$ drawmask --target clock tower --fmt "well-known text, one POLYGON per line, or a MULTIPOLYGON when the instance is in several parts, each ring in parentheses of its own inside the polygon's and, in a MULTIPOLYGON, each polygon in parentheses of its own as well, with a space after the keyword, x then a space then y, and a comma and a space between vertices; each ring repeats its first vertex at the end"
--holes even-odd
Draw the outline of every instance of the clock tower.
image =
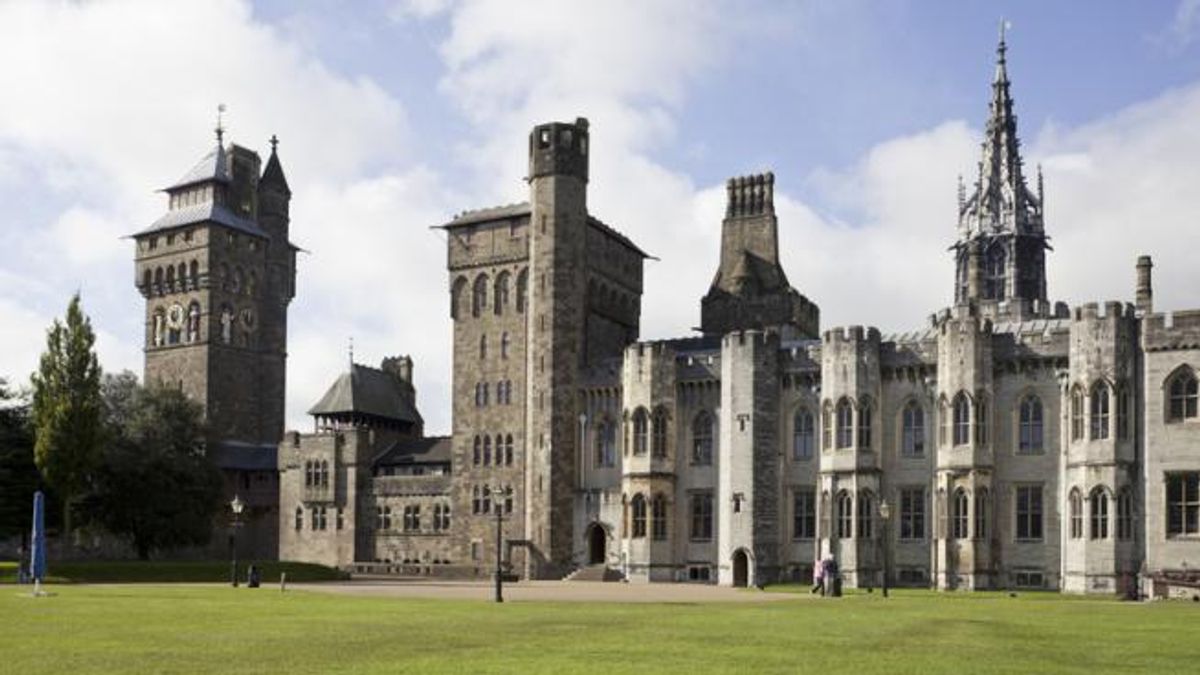
MULTIPOLYGON (((136 285, 145 300, 145 382, 177 387, 204 406, 208 431, 207 453, 224 473, 228 500, 236 493, 247 505, 251 530, 258 515, 263 528, 277 522, 278 485, 274 457, 283 432, 286 371, 287 310, 294 293, 296 248, 288 241, 290 191, 272 138, 270 156, 263 170, 258 154, 235 144, 224 145, 222 129, 218 128, 216 145, 187 174, 163 191, 168 195, 168 212, 136 235, 136 285)), ((258 557, 273 557, 277 538, 268 531, 240 535, 258 557)))

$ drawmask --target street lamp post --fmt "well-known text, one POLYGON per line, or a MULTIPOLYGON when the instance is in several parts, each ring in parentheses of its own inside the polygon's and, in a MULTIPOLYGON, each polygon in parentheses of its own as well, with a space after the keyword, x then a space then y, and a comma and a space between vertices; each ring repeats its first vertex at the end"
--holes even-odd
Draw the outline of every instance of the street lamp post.
POLYGON ((891 508, 886 499, 882 499, 879 508, 880 515, 882 520, 883 538, 883 558, 882 591, 883 597, 887 598, 889 590, 888 568, 889 550, 889 524, 891 513, 891 508))
POLYGON ((244 503, 236 493, 234 497, 230 502, 230 506, 233 517, 232 525, 229 537, 231 556, 231 585, 238 588, 237 535, 237 531, 241 524, 240 518, 244 508, 244 503))

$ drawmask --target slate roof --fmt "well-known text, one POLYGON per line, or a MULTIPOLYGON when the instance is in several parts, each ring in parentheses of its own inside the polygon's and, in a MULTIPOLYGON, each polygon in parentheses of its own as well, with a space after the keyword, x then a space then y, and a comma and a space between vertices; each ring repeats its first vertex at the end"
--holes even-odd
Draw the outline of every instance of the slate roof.
POLYGON ((224 205, 209 202, 179 207, 169 211, 148 227, 134 234, 136 237, 182 226, 208 222, 222 225, 246 234, 263 238, 269 238, 268 234, 253 221, 240 216, 224 205))
POLYGON ((222 145, 219 144, 207 154, 190 170, 172 185, 164 189, 167 191, 171 191, 204 182, 214 181, 227 183, 231 181, 225 150, 222 145))
POLYGON ((371 415, 380 418, 417 424, 423 421, 409 395, 404 391, 402 383, 394 376, 381 370, 358 364, 352 364, 351 370, 338 378, 320 400, 309 410, 307 414, 328 416, 347 414, 371 415))
POLYGON ((445 436, 397 440, 375 457, 374 466, 391 466, 415 464, 444 464, 449 465, 451 461, 451 437, 445 436))
POLYGON ((260 180, 260 184, 273 184, 280 187, 289 194, 291 193, 281 165, 278 159, 276 152, 272 151, 260 180))
MULTIPOLYGON (((510 204, 474 210, 463 211, 441 227, 450 228, 512 218, 528 217, 531 213, 531 207, 529 201, 510 204)), ((588 223, 604 232, 645 258, 653 258, 626 236, 607 224, 592 216, 588 216, 588 223)))

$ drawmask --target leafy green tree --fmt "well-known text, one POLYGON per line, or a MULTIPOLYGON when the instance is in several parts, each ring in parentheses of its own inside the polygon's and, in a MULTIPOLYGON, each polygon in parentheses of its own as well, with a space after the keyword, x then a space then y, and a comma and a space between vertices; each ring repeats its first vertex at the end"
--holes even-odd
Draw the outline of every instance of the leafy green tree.
POLYGON ((159 386, 142 388, 132 373, 125 372, 118 375, 105 377, 102 386, 108 442, 94 474, 93 490, 86 502, 88 517, 111 533, 128 538, 141 559, 147 559, 155 551, 208 543, 221 494, 221 477, 204 453, 205 430, 202 407, 178 390, 159 386))
POLYGON ((23 542, 29 533, 33 492, 39 488, 40 479, 33 457, 33 438, 29 421, 29 409, 26 401, 9 390, 5 380, 0 377, 0 539, 23 534, 23 542))
POLYGON ((47 333, 47 348, 41 358, 38 372, 33 375, 32 417, 35 436, 34 454, 37 467, 48 484, 56 490, 62 501, 64 540, 70 543, 72 530, 72 509, 75 502, 85 493, 103 441, 100 390, 101 371, 94 349, 95 337, 90 321, 81 309, 80 297, 77 292, 69 303, 64 324, 56 320, 47 333))

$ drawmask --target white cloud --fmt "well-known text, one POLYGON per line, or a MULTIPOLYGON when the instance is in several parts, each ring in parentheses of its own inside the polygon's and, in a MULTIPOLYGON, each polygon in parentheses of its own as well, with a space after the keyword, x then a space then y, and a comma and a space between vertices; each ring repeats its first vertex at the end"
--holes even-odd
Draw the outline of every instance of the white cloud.
POLYGON ((1158 43, 1175 50, 1182 50, 1194 42, 1200 35, 1200 0, 1179 0, 1171 21, 1163 31, 1154 38, 1158 43))

